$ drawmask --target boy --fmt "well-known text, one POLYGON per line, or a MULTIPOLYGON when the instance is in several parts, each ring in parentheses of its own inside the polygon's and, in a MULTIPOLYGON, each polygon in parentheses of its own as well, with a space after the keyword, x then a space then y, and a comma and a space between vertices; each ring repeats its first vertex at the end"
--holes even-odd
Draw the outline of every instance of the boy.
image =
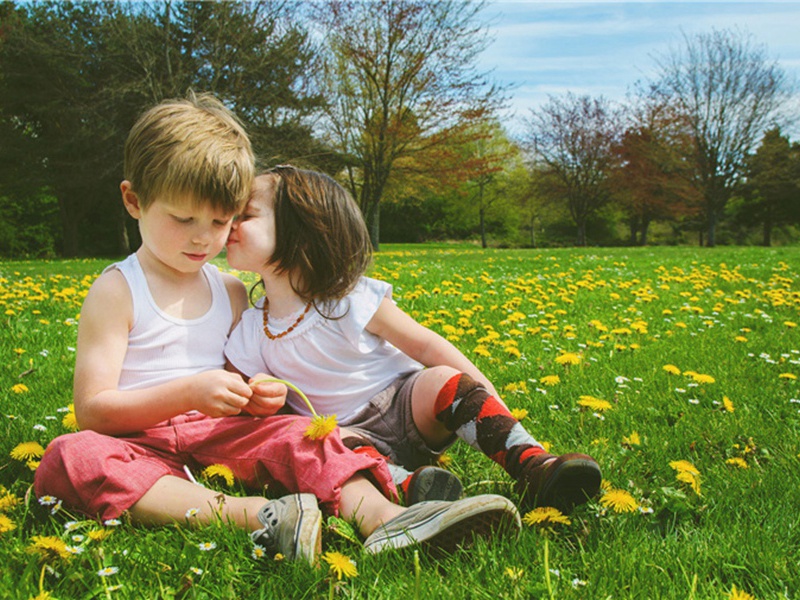
POLYGON ((388 501, 395 489, 383 462, 355 454, 343 446, 337 431, 318 441, 303 436, 309 420, 288 415, 271 417, 286 398, 284 385, 248 386, 239 375, 224 371, 224 343, 248 302, 242 283, 208 264, 224 247, 233 217, 247 198, 254 174, 254 159, 247 135, 231 113, 213 97, 201 96, 182 101, 166 101, 146 112, 133 127, 126 143, 122 197, 126 210, 138 221, 143 243, 136 253, 106 270, 93 285, 82 308, 74 380, 75 412, 82 431, 59 437, 50 444, 35 475, 36 494, 58 496, 66 506, 106 520, 128 512, 135 523, 164 524, 187 519, 206 524, 218 516, 252 532, 252 540, 270 551, 313 562, 320 547, 321 504, 328 510, 358 522, 369 552, 421 542, 441 547, 463 542, 470 526, 487 536, 506 521, 518 527, 516 508, 493 496, 477 497, 456 503, 434 502, 406 510, 388 501), (228 466, 247 489, 275 485, 296 493, 268 502, 261 496, 239 497, 221 494, 190 482, 184 470, 218 463, 228 466))

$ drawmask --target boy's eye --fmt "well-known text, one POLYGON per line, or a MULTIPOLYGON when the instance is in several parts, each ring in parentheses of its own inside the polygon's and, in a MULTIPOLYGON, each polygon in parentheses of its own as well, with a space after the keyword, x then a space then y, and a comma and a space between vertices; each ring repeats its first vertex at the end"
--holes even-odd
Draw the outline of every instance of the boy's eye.
POLYGON ((226 226, 231 222, 231 218, 228 218, 228 219, 221 220, 223 219, 218 219, 214 220, 214 224, 217 226, 222 227, 226 226))
POLYGON ((173 214, 173 218, 179 223, 186 224, 191 222, 192 221, 192 217, 182 217, 174 216, 173 214))

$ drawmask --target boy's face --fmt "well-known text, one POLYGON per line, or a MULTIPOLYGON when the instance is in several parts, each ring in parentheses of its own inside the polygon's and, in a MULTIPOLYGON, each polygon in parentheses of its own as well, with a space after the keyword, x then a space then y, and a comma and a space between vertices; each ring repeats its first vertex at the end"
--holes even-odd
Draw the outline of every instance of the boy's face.
POLYGON ((242 212, 236 219, 229 236, 227 246, 227 259, 230 266, 236 269, 262 273, 275 251, 275 215, 274 211, 275 189, 275 177, 271 175, 257 177, 254 182, 252 191, 247 204, 242 212))
POLYGON ((143 248, 163 264, 179 272, 197 272, 207 262, 217 256, 224 246, 231 226, 233 214, 223 212, 206 203, 197 203, 188 198, 172 199, 157 198, 148 208, 143 210, 126 202, 129 211, 139 222, 143 248))

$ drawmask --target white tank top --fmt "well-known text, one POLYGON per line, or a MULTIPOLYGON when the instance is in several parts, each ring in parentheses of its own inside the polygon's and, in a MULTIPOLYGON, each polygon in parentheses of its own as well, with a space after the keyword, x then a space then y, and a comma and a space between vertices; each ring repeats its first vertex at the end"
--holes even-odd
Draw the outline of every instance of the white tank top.
POLYGON ((177 378, 224 367, 224 347, 232 325, 233 316, 228 293, 218 269, 214 265, 205 264, 202 270, 212 294, 212 305, 204 315, 196 319, 186 320, 170 316, 159 308, 150 292, 145 276, 137 257, 134 253, 123 261, 112 265, 108 269, 116 268, 123 274, 131 291, 133 303, 133 325, 129 334, 128 347, 124 360, 118 386, 120 390, 145 388, 160 384, 177 378))

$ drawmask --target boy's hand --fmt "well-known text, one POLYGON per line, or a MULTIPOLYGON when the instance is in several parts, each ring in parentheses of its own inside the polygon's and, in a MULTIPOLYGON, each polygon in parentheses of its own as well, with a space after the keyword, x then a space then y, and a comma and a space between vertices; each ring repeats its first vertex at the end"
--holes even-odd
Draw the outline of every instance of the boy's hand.
POLYGON ((255 416, 264 417, 273 415, 284 406, 286 399, 288 389, 284 384, 271 381, 254 383, 268 376, 259 374, 249 380, 250 386, 252 393, 249 403, 245 410, 249 413, 255 416))
POLYGON ((248 404, 253 393, 251 389, 238 374, 233 373, 222 370, 211 370, 193 376, 194 393, 193 393, 192 408, 210 417, 220 417, 238 415, 248 404))

